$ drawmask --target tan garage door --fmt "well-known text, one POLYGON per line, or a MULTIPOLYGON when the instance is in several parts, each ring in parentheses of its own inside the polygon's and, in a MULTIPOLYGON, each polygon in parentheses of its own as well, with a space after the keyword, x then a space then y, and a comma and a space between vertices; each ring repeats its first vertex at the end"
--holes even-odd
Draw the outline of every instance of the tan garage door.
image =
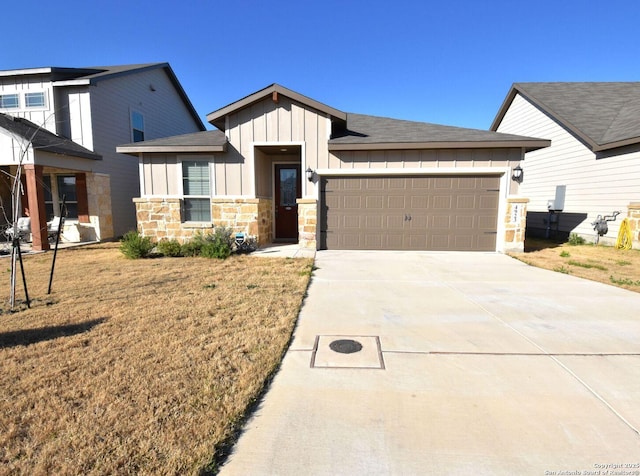
POLYGON ((321 184, 321 212, 320 237, 322 249, 450 250, 473 251, 495 251, 499 194, 499 176, 418 176, 362 177, 350 176, 346 177, 323 177, 321 184))

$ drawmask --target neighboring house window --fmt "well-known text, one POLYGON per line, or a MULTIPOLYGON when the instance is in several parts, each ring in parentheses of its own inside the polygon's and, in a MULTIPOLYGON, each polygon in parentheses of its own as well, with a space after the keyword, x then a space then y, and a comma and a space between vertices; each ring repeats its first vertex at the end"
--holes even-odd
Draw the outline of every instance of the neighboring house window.
POLYGON ((33 92, 31 93, 25 93, 25 106, 28 108, 32 108, 45 107, 45 92, 33 92))
POLYGON ((0 96, 0 109, 15 109, 19 108, 19 94, 4 94, 0 96))
POLYGON ((76 188, 76 179, 75 175, 55 175, 55 182, 52 182, 52 176, 46 174, 43 178, 45 205, 47 221, 51 221, 54 216, 60 216, 60 208, 61 207, 63 195, 65 199, 65 209, 62 214, 68 219, 78 219, 78 208, 76 188))
POLYGON ((131 115, 131 119, 132 135, 133 142, 137 142, 144 141, 144 118, 142 114, 136 111, 132 111, 131 115))
POLYGON ((210 178, 209 169, 209 163, 205 161, 182 161, 183 190, 183 221, 211 222, 210 178))

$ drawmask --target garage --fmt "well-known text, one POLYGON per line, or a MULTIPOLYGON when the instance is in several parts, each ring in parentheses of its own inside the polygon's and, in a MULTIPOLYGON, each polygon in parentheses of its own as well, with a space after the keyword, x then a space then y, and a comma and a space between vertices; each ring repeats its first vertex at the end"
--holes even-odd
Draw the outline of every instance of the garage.
POLYGON ((330 176, 321 178, 320 202, 320 249, 471 251, 495 251, 497 231, 500 179, 499 175, 421 175, 417 176, 330 176))

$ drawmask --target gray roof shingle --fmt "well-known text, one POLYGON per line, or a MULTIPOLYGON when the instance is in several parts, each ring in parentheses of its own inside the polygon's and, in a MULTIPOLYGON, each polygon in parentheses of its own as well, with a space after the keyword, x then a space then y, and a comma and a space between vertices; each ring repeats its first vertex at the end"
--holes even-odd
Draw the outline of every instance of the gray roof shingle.
POLYGON ((405 148, 413 146, 421 148, 428 147, 446 146, 457 147, 507 146, 512 142, 514 147, 526 147, 532 149, 546 147, 548 141, 539 139, 510 134, 505 134, 489 131, 427 123, 348 113, 347 118, 347 129, 342 131, 336 131, 329 142, 331 149, 338 150, 343 146, 354 145, 365 146, 369 145, 375 146, 384 144, 393 147, 394 144, 401 145, 405 148))
POLYGON ((40 127, 24 118, 16 117, 0 113, 0 127, 11 134, 31 142, 33 149, 46 151, 51 153, 95 160, 102 160, 101 156, 82 146, 70 140, 55 134, 45 129, 40 127))
POLYGON ((180 135, 156 139, 121 145, 116 148, 117 152, 131 154, 135 154, 139 152, 219 152, 226 150, 227 140, 225 135, 222 131, 216 130, 199 132, 180 135))
POLYGON ((519 93, 564 127, 576 135, 595 151, 604 150, 640 142, 640 82, 549 82, 547 83, 515 83, 497 115, 490 129, 496 130, 515 95, 519 93))

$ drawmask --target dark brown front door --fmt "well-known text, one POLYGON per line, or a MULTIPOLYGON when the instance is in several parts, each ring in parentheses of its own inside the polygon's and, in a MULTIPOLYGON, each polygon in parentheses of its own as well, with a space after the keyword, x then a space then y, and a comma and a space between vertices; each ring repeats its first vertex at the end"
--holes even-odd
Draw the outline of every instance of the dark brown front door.
POLYGON ((275 239, 285 241, 298 242, 298 216, 296 199, 301 197, 301 187, 300 166, 295 164, 275 164, 275 214, 276 228, 275 239))

